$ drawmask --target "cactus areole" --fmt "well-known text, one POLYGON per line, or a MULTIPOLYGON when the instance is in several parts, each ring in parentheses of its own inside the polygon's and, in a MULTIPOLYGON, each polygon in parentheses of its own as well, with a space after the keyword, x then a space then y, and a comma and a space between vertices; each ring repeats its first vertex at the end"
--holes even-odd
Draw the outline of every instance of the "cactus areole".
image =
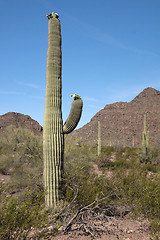
POLYGON ((61 106, 62 104, 62 87, 61 74, 62 64, 61 41, 61 27, 59 18, 58 14, 52 13, 46 16, 49 20, 48 27, 48 42, 47 61, 46 84, 45 107, 44 121, 43 132, 43 152, 44 168, 43 172, 44 182, 44 187, 46 191, 45 202, 47 207, 54 208, 57 204, 61 197, 61 184, 63 172, 63 163, 64 141, 64 134, 69 133, 75 129, 81 116, 83 103, 81 98, 76 94, 72 95, 73 97, 72 105, 71 110, 69 116, 63 127, 61 106))

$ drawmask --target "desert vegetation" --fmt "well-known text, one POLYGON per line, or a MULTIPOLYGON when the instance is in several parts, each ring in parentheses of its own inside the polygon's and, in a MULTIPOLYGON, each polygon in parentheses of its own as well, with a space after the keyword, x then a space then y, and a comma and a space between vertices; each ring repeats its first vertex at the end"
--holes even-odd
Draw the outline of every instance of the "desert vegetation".
POLYGON ((151 227, 151 232, 156 235, 160 230, 160 154, 159 148, 148 148, 147 160, 144 161, 143 152, 143 148, 132 148, 126 147, 122 148, 112 147, 102 147, 102 153, 97 157, 97 147, 77 144, 78 140, 73 139, 69 136, 65 137, 64 171, 63 184, 63 198, 54 210, 46 208, 44 199, 45 191, 43 187, 43 169, 42 136, 36 136, 29 130, 10 126, 1 133, 0 152, 0 176, 1 180, 0 201, 0 239, 24 239, 33 237, 39 239, 55 235, 60 229, 66 232, 71 231, 72 225, 77 224, 85 233, 93 235, 97 232, 96 226, 93 226, 93 220, 98 219, 103 223, 106 218, 118 216, 122 217, 128 214, 135 219, 142 216, 150 221, 151 227), (98 170, 95 170, 95 165, 98 170))

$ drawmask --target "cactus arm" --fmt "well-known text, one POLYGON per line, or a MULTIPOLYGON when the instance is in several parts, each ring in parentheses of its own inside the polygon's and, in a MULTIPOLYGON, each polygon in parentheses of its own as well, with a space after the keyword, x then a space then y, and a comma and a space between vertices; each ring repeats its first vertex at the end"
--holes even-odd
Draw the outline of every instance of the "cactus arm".
POLYGON ((63 127, 63 132, 64 134, 68 134, 73 131, 76 127, 80 119, 82 112, 83 102, 79 95, 75 94, 70 96, 73 96, 73 98, 70 112, 69 116, 66 121, 63 127))

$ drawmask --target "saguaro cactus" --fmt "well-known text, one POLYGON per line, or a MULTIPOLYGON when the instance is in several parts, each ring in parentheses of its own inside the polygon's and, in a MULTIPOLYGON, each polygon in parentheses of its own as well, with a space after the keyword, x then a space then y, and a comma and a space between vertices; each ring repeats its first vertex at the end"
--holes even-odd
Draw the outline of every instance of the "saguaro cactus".
POLYGON ((63 171, 63 163, 64 141, 64 135, 74 130, 77 125, 81 115, 83 103, 81 98, 75 94, 73 96, 72 106, 71 111, 67 120, 63 128, 62 114, 61 107, 62 84, 61 79, 62 60, 61 45, 61 27, 59 18, 58 14, 52 13, 47 16, 49 20, 48 27, 48 42, 47 61, 46 84, 45 109, 44 119, 43 136, 43 149, 44 169, 43 173, 44 177, 44 185, 46 192, 45 201, 47 206, 52 208, 56 206, 60 198, 61 192, 61 183, 63 171))
POLYGON ((101 129, 100 120, 98 120, 98 157, 101 153, 101 129))
POLYGON ((146 117, 146 113, 144 116, 144 129, 142 135, 142 143, 143 153, 146 157, 148 151, 149 143, 149 130, 147 130, 146 117))
POLYGON ((135 136, 133 134, 132 139, 132 147, 136 146, 135 145, 135 136))

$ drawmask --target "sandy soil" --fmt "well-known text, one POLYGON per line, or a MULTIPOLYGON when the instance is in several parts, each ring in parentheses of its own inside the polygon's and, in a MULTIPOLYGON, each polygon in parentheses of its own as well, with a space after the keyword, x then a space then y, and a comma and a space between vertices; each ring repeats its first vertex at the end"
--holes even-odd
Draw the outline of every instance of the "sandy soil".
POLYGON ((55 237, 50 238, 56 240, 89 240, 93 239, 100 240, 148 240, 155 239, 152 235, 151 237, 150 226, 148 220, 144 219, 135 220, 131 219, 127 216, 123 218, 112 218, 104 224, 104 230, 102 226, 101 229, 105 231, 101 234, 102 235, 96 236, 96 232, 94 233, 94 237, 85 235, 84 232, 80 231, 75 231, 73 230, 77 227, 76 226, 72 225, 72 230, 67 234, 60 233, 60 234, 55 237))

